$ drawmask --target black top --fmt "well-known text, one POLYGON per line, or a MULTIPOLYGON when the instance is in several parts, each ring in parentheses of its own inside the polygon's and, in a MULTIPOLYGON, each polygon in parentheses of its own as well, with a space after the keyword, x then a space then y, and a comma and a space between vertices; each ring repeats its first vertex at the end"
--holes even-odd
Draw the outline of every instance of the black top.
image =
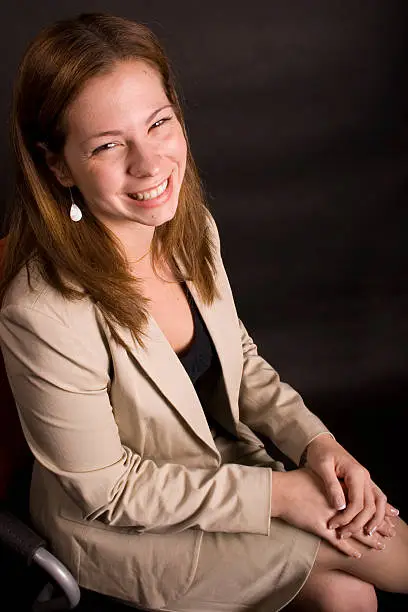
POLYGON ((210 368, 215 367, 215 363, 218 359, 213 343, 203 320, 194 300, 185 285, 185 290, 192 312, 194 323, 194 334, 193 339, 189 347, 178 356, 180 361, 191 379, 196 388, 199 380, 210 368))
POLYGON ((214 396, 214 392, 220 380, 221 374, 221 367, 218 356, 211 338, 199 311, 186 285, 184 285, 187 298, 190 305, 194 321, 194 334, 192 342, 189 347, 178 356, 181 363, 191 379, 206 416, 209 426, 218 430, 220 426, 214 420, 209 412, 209 406, 212 402, 214 396))
MULTIPOLYGON (((226 430, 211 414, 211 407, 215 405, 220 406, 220 402, 226 397, 226 393, 217 394, 217 389, 219 392, 222 379, 221 365, 214 345, 199 311, 186 285, 184 285, 185 292, 192 311, 194 322, 194 334, 192 342, 189 347, 178 356, 181 363, 190 377, 195 388, 196 392, 204 411, 209 425, 215 432, 220 433, 225 437, 231 437, 231 432, 226 430)), ((232 435, 235 440, 236 436, 232 435)))

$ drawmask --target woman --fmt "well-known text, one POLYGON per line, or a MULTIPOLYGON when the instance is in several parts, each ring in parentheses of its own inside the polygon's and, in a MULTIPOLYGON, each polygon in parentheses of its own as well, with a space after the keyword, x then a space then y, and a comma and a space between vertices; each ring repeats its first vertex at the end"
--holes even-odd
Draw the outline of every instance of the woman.
POLYGON ((26 438, 35 457, 30 508, 34 523, 83 586, 136 605, 165 610, 240 610, 319 609, 332 611, 377 609, 373 586, 407 593, 408 529, 361 465, 345 451, 296 394, 261 357, 237 315, 221 258, 217 229, 203 201, 167 59, 150 30, 138 24, 106 15, 85 15, 47 27, 33 42, 24 56, 16 83, 11 133, 17 162, 17 190, 10 225, 1 291, 0 338, 6 366, 26 438), (266 435, 297 463, 308 465, 288 473, 270 457, 253 431, 266 435))

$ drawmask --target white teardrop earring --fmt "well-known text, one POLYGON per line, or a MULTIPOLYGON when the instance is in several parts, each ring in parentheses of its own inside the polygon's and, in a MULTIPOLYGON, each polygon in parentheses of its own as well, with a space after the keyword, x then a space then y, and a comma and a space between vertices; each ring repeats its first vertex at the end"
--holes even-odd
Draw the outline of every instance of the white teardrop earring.
POLYGON ((71 188, 69 188, 71 200, 70 217, 72 221, 77 222, 81 220, 82 218, 82 212, 81 210, 74 201, 73 198, 71 188))

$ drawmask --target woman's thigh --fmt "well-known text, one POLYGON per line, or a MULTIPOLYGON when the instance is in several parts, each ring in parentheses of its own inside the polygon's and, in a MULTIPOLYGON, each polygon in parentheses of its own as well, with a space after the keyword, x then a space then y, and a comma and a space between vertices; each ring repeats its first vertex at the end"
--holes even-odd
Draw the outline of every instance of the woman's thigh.
POLYGON ((288 612, 351 612, 377 612, 378 607, 376 594, 373 586, 351 575, 340 571, 332 570, 320 571, 314 567, 305 585, 296 597, 284 610, 288 612))
POLYGON ((395 521, 396 527, 396 535, 392 538, 384 538, 385 550, 369 549, 355 540, 353 544, 363 554, 359 560, 347 556, 338 551, 329 544, 322 541, 316 560, 315 568, 327 570, 341 570, 375 586, 381 590, 402 593, 408 593, 408 525, 398 517, 395 521))

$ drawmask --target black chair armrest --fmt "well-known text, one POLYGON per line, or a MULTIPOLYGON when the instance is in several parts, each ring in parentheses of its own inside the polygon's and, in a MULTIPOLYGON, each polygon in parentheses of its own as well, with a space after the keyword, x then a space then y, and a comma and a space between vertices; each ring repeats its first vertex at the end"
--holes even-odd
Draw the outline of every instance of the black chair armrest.
POLYGON ((7 510, 0 509, 0 543, 6 547, 24 558, 28 565, 34 563, 43 569, 61 590, 64 595, 56 600, 47 601, 44 595, 39 598, 36 608, 43 610, 72 609, 76 607, 80 600, 80 590, 76 581, 68 569, 53 555, 45 548, 46 542, 28 526, 7 510))
POLYGON ((38 549, 46 546, 46 541, 33 531, 33 530, 7 510, 2 509, 0 512, 0 542, 24 558, 28 565, 32 564, 33 558, 38 549))

